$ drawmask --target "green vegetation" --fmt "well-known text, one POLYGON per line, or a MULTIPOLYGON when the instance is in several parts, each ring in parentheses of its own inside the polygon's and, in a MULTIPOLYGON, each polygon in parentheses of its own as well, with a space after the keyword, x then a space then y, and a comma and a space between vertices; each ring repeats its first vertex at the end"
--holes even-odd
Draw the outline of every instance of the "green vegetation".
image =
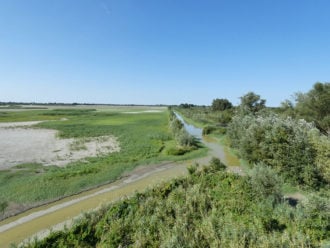
MULTIPOLYGON (((185 155, 181 156, 167 155, 166 150, 173 145, 173 139, 168 127, 169 116, 167 111, 155 113, 126 114, 118 112, 100 112, 89 109, 57 109, 49 110, 18 112, 11 112, 1 121, 18 121, 53 119, 55 121, 42 122, 36 127, 58 130, 60 138, 80 138, 77 140, 107 135, 112 135, 118 138, 121 150, 106 156, 88 158, 82 162, 74 162, 63 168, 55 166, 43 166, 39 164, 31 164, 19 165, 10 169, 0 171, 0 189, 1 201, 28 206, 74 194, 83 190, 115 180, 126 171, 128 171, 141 164, 153 164, 162 161, 190 159, 205 154, 205 149, 185 151, 185 155), (66 122, 58 120, 62 118, 67 118, 66 122)), ((78 141, 75 149, 84 149, 78 141)))
POLYGON ((187 122, 199 127, 204 127, 209 126, 217 128, 225 126, 230 122, 235 110, 235 108, 225 109, 227 110, 221 111, 213 111, 211 107, 197 106, 193 106, 195 107, 187 108, 174 108, 177 112, 181 113, 184 117, 189 119, 187 122))
POLYGON ((59 120, 59 116, 53 115, 46 115, 45 113, 49 112, 50 111, 40 110, 35 110, 15 111, 5 111, 0 109, 0 122, 12 122, 31 121, 42 121, 55 120, 59 120))
POLYGON ((217 99, 219 98, 212 100, 212 103, 211 107, 213 111, 223 111, 227 109, 231 109, 233 106, 231 102, 229 100, 225 99, 217 99))
POLYGON ((168 155, 182 155, 190 151, 195 150, 199 147, 200 147, 200 145, 196 138, 191 135, 184 129, 184 125, 183 124, 176 116, 173 111, 170 111, 170 118, 169 116, 170 121, 169 126, 172 133, 176 141, 176 146, 169 147, 166 151, 168 155))
POLYGON ((266 164, 273 168, 276 172, 282 175, 286 181, 298 185, 303 188, 311 188, 316 189, 329 186, 330 150, 330 140, 326 130, 327 126, 326 121, 329 117, 329 112, 328 108, 330 99, 330 90, 329 83, 316 83, 311 91, 305 94, 299 93, 296 106, 287 101, 282 105, 277 114, 271 109, 265 109, 265 100, 261 100, 260 96, 250 93, 241 98, 240 111, 233 118, 228 126, 227 133, 232 146, 238 150, 241 157, 253 164, 261 162, 266 164), (256 104, 247 104, 245 99, 249 99, 256 104), (314 121, 311 123, 305 120, 314 121), (303 117, 307 120, 300 119, 303 117))
POLYGON ((236 247, 317 247, 329 245, 330 230, 329 221, 330 206, 329 195, 322 193, 310 195, 307 200, 299 202, 296 206, 290 205, 290 199, 284 199, 279 191, 280 181, 271 169, 265 168, 260 165, 251 176, 240 176, 228 173, 215 166, 204 167, 199 170, 193 170, 188 177, 179 178, 162 184, 143 193, 136 193, 133 197, 119 201, 94 212, 86 213, 72 228, 55 232, 42 241, 35 241, 25 247, 37 248, 48 247, 236 247))
POLYGON ((316 83, 308 93, 296 93, 296 105, 286 100, 280 108, 266 108, 266 100, 253 92, 249 92, 241 97, 240 105, 231 110, 225 109, 220 111, 220 103, 224 103, 226 99, 214 99, 211 107, 197 106, 187 104, 177 110, 188 118, 204 126, 203 135, 211 135, 224 138, 230 146, 236 150, 238 155, 249 163, 251 168, 254 164, 263 163, 272 168, 284 178, 286 183, 297 185, 301 188, 317 189, 328 186, 330 181, 330 149, 329 130, 327 121, 330 117, 329 107, 330 103, 330 83, 316 83))
POLYGON ((319 82, 314 84, 313 88, 307 93, 295 93, 295 101, 296 103, 294 108, 292 103, 288 101, 284 102, 282 106, 285 110, 295 114, 299 118, 303 118, 308 121, 313 121, 318 128, 326 132, 330 132, 330 83, 321 83, 319 82))
POLYGON ((317 165, 317 160, 322 161, 329 159, 324 147, 330 147, 330 143, 329 139, 323 138, 317 129, 313 125, 302 120, 295 120, 289 117, 285 118, 281 118, 275 115, 259 116, 247 115, 243 116, 239 115, 234 117, 228 128, 228 137, 230 138, 232 146, 238 149, 240 156, 248 161, 252 164, 262 162, 272 167, 279 173, 283 175, 286 179, 299 185, 317 188, 325 183, 326 175, 321 172, 325 169, 326 164, 321 164, 317 165), (322 153, 317 151, 317 149, 325 151, 322 153))
POLYGON ((258 95, 253 92, 248 92, 248 93, 241 97, 241 103, 239 107, 239 111, 243 114, 254 114, 263 109, 267 106, 265 106, 266 101, 265 99, 261 99, 260 95, 258 95))
POLYGON ((0 204, 0 211, 1 215, 0 216, 4 214, 4 212, 8 206, 8 202, 4 201, 1 201, 0 204))
MULTIPOLYGON (((180 112, 185 119, 204 128, 203 134, 219 137, 224 140, 246 161, 249 169, 240 174, 228 173, 224 164, 217 158, 212 158, 208 166, 201 167, 195 163, 188 167, 189 176, 166 182, 143 193, 137 193, 132 197, 110 204, 97 211, 85 214, 72 228, 53 233, 43 241, 35 241, 25 247, 330 247, 330 241, 330 146, 328 121, 329 117, 329 83, 317 83, 309 93, 298 95, 296 104, 286 101, 281 108, 266 108, 266 101, 252 91, 241 97, 241 104, 236 107, 219 107, 220 103, 225 103, 224 99, 214 99, 214 107, 196 106, 192 104, 184 104, 170 109, 180 112), (302 196, 284 196, 283 189, 287 192, 296 193, 296 189, 304 191, 302 196)), ((185 149, 196 146, 190 136, 185 136, 182 124, 171 111, 169 117, 171 134, 156 139, 163 146, 160 153, 164 155, 185 153, 185 149), (175 141, 168 138, 173 136, 175 141)), ((72 129, 61 122, 50 122, 39 125, 60 125, 52 128, 61 130, 61 136, 81 137, 72 129)), ((78 129, 89 132, 88 125, 78 129)), ((106 129, 96 129, 92 131, 98 133, 106 129)), ((121 123, 119 119, 114 118, 115 122, 121 123)), ((97 126, 105 121, 100 119, 97 126)))

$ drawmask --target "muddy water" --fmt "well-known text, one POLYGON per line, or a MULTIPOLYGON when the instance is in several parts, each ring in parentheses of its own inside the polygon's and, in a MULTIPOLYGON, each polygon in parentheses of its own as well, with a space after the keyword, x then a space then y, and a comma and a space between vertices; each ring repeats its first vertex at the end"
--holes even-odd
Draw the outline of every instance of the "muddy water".
POLYGON ((217 157, 230 168, 237 167, 238 160, 233 159, 223 146, 221 146, 217 140, 207 137, 202 138, 202 129, 193 126, 188 124, 180 117, 180 119, 184 124, 188 132, 200 139, 210 150, 207 157, 185 162, 180 164, 171 162, 153 166, 138 167, 134 171, 130 172, 128 176, 114 183, 70 197, 54 203, 33 209, 20 215, 10 218, 0 222, 0 247, 9 247, 11 243, 18 243, 30 237, 36 236, 41 238, 49 234, 50 228, 61 230, 66 225, 70 225, 73 219, 82 213, 99 207, 102 205, 132 194, 137 191, 142 191, 157 184, 162 181, 170 179, 187 173, 186 166, 195 162, 202 164, 207 164, 211 157, 217 157))

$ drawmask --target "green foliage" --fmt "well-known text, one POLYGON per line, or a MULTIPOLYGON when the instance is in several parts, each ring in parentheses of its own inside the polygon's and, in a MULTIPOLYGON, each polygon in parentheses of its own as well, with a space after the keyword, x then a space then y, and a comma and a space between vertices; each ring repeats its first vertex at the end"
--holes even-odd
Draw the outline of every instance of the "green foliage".
POLYGON ((313 136, 319 141, 320 134, 312 125, 302 120, 295 120, 291 118, 284 119, 275 115, 265 116, 257 116, 249 115, 243 116, 239 115, 234 118, 228 128, 228 134, 232 145, 239 150, 241 157, 252 163, 262 162, 269 165, 282 174, 288 180, 299 184, 316 188, 320 186, 326 176, 319 168, 323 168, 324 171, 327 171, 327 166, 321 164, 328 159, 326 154, 317 153, 316 147, 325 152, 326 147, 315 141, 313 143, 309 137, 314 133, 318 134, 313 136))
POLYGON ((313 89, 306 93, 298 93, 294 96, 296 96, 296 111, 299 116, 309 121, 314 121, 322 129, 326 131, 330 131, 330 83, 321 83, 319 82, 314 84, 313 89))
POLYGON ((8 206, 8 202, 6 201, 0 201, 0 212, 2 216, 4 213, 4 212, 8 206))
POLYGON ((178 106, 181 108, 191 108, 196 106, 193 104, 183 103, 178 106))
POLYGON ((169 155, 179 156, 183 155, 188 152, 192 150, 188 147, 168 147, 166 150, 166 154, 169 155))
POLYGON ((233 108, 227 109, 223 111, 214 111, 209 107, 198 107, 196 106, 192 108, 176 108, 176 111, 180 112, 180 113, 191 121, 192 121, 195 126, 203 127, 203 126, 207 125, 216 127, 221 126, 225 126, 230 122, 233 115, 234 115, 235 109, 233 108))
POLYGON ((216 130, 217 129, 213 126, 205 126, 203 129, 202 134, 205 135, 211 134, 212 132, 216 130))
POLYGON ((309 139, 313 146, 316 152, 315 163, 316 166, 328 184, 330 184, 330 141, 329 137, 321 134, 317 131, 315 131, 310 133, 309 139))
POLYGON ((224 170, 226 169, 226 165, 221 162, 219 158, 213 157, 212 157, 210 161, 209 165, 211 168, 211 169, 217 170, 215 171, 224 170))
POLYGON ((197 171, 199 164, 198 163, 195 163, 187 167, 188 172, 191 176, 193 174, 197 171))
POLYGON ((256 113, 262 109, 266 108, 265 107, 266 100, 260 98, 260 95, 258 95, 253 92, 248 92, 248 93, 241 97, 241 103, 239 107, 241 112, 245 114, 250 113, 256 113))
POLYGON ((231 102, 229 100, 225 99, 221 99, 217 98, 212 101, 212 106, 211 104, 212 111, 223 111, 227 109, 231 109, 233 106, 231 102))
POLYGON ((270 198, 277 202, 280 200, 281 196, 281 188, 282 184, 281 180, 277 175, 275 171, 271 168, 262 164, 258 164, 254 166, 254 167, 250 172, 251 183, 254 191, 256 192, 256 197, 260 198, 261 199, 266 198, 270 198))
POLYGON ((268 197, 257 196, 260 194, 278 194, 271 183, 265 183, 269 178, 273 183, 275 179, 273 172, 263 167, 258 169, 264 176, 242 177, 209 167, 205 167, 201 170, 193 169, 190 176, 173 180, 162 184, 143 193, 136 193, 133 197, 116 202, 95 212, 87 214, 70 229, 60 232, 53 233, 44 240, 35 242, 25 247, 161 247, 318 247, 329 239, 329 226, 328 197, 319 195, 316 201, 312 199, 305 203, 299 203, 297 208, 292 207, 284 201, 274 201, 268 197))
POLYGON ((286 101, 281 102, 281 105, 279 109, 281 113, 285 116, 287 116, 296 117, 296 113, 294 108, 294 104, 289 100, 284 100, 286 101))
POLYGON ((175 152, 172 147, 172 149, 168 152, 171 152, 168 154, 176 155, 174 154, 179 155, 183 154, 182 152, 191 150, 191 148, 193 148, 197 147, 197 142, 196 138, 191 135, 186 131, 182 122, 177 118, 175 114, 171 110, 170 115, 170 129, 174 136, 176 141, 179 146, 177 149, 179 151, 175 152))
POLYGON ((196 146, 197 142, 195 138, 191 135, 184 129, 181 130, 181 131, 177 133, 176 137, 176 141, 177 139, 179 145, 185 147, 191 147, 196 146))
POLYGON ((313 193, 309 195, 307 199, 299 203, 297 207, 300 214, 296 217, 299 218, 300 226, 306 230, 306 234, 312 239, 326 240, 330 243, 330 196, 329 191, 322 191, 318 193, 313 193))
POLYGON ((214 134, 218 134, 222 135, 226 134, 227 130, 227 128, 223 127, 207 126, 203 128, 202 134, 205 135, 214 134))

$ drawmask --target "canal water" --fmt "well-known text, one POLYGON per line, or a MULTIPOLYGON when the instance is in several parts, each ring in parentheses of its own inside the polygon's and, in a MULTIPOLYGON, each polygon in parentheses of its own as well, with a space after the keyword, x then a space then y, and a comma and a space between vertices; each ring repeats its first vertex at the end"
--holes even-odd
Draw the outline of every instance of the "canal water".
POLYGON ((203 129, 201 128, 196 127, 186 122, 185 121, 182 117, 182 116, 175 112, 174 112, 176 116, 178 119, 179 120, 184 124, 184 128, 186 129, 188 133, 201 140, 202 140, 203 137, 202 134, 203 129))

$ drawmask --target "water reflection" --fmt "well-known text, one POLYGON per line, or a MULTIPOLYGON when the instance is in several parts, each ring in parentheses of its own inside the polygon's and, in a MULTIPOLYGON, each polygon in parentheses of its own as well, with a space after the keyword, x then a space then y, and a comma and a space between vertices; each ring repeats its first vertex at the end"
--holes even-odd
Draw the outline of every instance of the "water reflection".
POLYGON ((198 128, 192 125, 191 125, 184 121, 184 120, 178 113, 174 112, 174 113, 176 116, 183 124, 188 133, 199 139, 202 139, 202 128, 198 128))

